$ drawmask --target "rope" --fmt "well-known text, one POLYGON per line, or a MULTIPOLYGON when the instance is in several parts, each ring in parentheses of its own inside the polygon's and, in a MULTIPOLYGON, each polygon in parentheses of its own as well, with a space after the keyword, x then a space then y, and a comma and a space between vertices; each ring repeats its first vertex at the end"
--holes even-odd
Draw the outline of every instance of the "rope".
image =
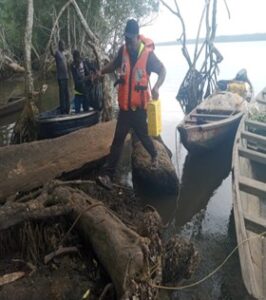
POLYGON ((103 203, 96 203, 89 205, 86 209, 80 212, 74 221, 69 229, 61 240, 59 245, 62 245, 64 241, 65 241, 68 236, 79 220, 84 213, 93 208, 99 206, 104 206, 103 203))
POLYGON ((231 252, 225 259, 222 263, 206 276, 201 279, 198 281, 191 284, 186 285, 182 286, 173 287, 158 285, 150 283, 150 285, 151 287, 165 290, 182 290, 196 286, 200 284, 205 281, 212 276, 224 266, 225 264, 239 247, 246 242, 253 239, 259 238, 261 237, 262 238, 266 235, 266 231, 265 231, 260 234, 244 240, 235 247, 231 252))
POLYGON ((176 166, 178 178, 181 180, 180 176, 181 172, 179 163, 179 159, 178 154, 180 154, 180 141, 179 139, 179 143, 178 145, 177 138, 178 126, 177 124, 175 131, 175 143, 176 159, 176 166))

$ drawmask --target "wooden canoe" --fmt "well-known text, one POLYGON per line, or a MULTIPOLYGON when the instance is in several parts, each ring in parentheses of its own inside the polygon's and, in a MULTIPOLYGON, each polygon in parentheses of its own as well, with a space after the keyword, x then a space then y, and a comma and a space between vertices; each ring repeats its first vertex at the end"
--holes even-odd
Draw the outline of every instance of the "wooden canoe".
POLYGON ((9 98, 8 102, 5 104, 0 106, 0 117, 4 117, 19 111, 21 111, 25 103, 26 98, 23 96, 19 96, 17 97, 13 97, 9 98))
POLYGON ((36 121, 38 128, 38 138, 41 139, 52 138, 64 135, 82 128, 89 127, 99 122, 99 112, 94 110, 86 112, 65 114, 58 114, 56 109, 52 111, 46 112, 39 114, 37 118, 36 117, 36 121))
POLYGON ((219 92, 209 97, 196 107, 192 112, 188 114, 178 126, 181 141, 186 148, 191 153, 196 153, 212 149, 232 134, 234 134, 245 111, 247 103, 245 99, 236 94, 229 92, 219 92))
POLYGON ((239 253, 242 275, 246 287, 249 293, 257 299, 266 299, 266 235, 262 236, 266 231, 266 123, 251 120, 247 115, 241 121, 236 137, 233 152, 233 174, 232 178, 233 196, 233 205, 235 221, 237 240, 239 247, 239 253))
MULTIPOLYGON (((23 95, 19 95, 17 96, 10 96, 6 103, 2 105, 0 105, 0 117, 6 117, 22 110, 26 101, 26 97, 23 95)), ((45 93, 48 87, 48 85, 47 84, 43 84, 41 90, 33 92, 33 96, 36 96, 40 94, 41 92, 41 95, 45 93)))
POLYGON ((261 106, 265 111, 266 105, 266 86, 256 97, 256 101, 260 107, 261 106))

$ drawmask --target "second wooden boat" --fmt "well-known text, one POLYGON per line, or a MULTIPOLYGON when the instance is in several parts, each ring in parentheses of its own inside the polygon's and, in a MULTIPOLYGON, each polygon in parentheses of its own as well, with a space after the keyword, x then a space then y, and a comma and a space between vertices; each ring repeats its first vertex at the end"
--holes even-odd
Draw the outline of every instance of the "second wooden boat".
MULTIPOLYGON (((6 117, 22 110, 26 101, 26 97, 23 95, 19 95, 17 96, 10 96, 6 103, 2 105, 0 105, 0 117, 6 117)), ((45 93, 48 87, 48 85, 47 84, 43 84, 41 89, 39 91, 35 91, 33 92, 33 96, 42 95, 45 93)))
POLYGON ((188 114, 178 126, 181 141, 186 148, 191 153, 195 153, 213 149, 218 144, 227 138, 230 134, 234 134, 241 119, 246 109, 247 103, 245 99, 236 94, 229 92, 219 92, 219 93, 212 95, 206 99, 200 104, 190 113, 188 114))
MULTIPOLYGON (((242 275, 246 287, 249 293, 257 299, 266 299, 266 123, 257 121, 247 116, 245 116, 241 122, 237 134, 234 146, 233 155, 233 174, 232 178, 233 196, 233 205, 235 221, 237 239, 239 246, 239 253, 242 275)), ((266 101, 264 111, 266 116, 266 101)), ((258 100, 264 100, 260 96, 258 100)))
POLYGON ((19 111, 21 111, 25 103, 26 98, 23 96, 19 96, 17 97, 13 97, 9 98, 8 102, 5 104, 0 106, 0 117, 4 117, 19 111))

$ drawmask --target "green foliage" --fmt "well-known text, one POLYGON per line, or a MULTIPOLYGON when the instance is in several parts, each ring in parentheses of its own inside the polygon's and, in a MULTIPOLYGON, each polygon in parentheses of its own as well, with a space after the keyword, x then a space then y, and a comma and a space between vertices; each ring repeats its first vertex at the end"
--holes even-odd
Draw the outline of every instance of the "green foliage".
POLYGON ((5 36, 6 42, 9 46, 11 51, 19 57, 21 57, 23 53, 23 40, 26 21, 26 11, 27 5, 26 0, 15 1, 13 0, 0 0, 0 23, 4 30, 6 34, 5 36))
POLYGON ((250 118, 255 121, 266 123, 266 112, 260 112, 252 114, 250 118))
MULTIPOLYGON (((76 0, 79 6, 93 32, 99 36, 103 46, 111 45, 116 42, 121 38, 124 29, 125 23, 128 18, 135 18, 140 20, 150 15, 154 12, 158 11, 159 0, 125 0, 121 1, 115 0, 76 0)), ((19 57, 23 57, 23 43, 26 15, 26 0, 0 0, 0 25, 5 30, 6 36, 6 41, 10 50, 19 57)), ((33 40, 33 45, 39 54, 42 54, 47 44, 54 21, 60 10, 67 0, 34 0, 34 17, 33 40)), ((79 41, 82 37, 82 32, 81 27, 78 21, 74 20, 75 16, 73 8, 71 8, 70 17, 70 27, 72 31, 72 35, 79 41), (73 28, 77 28, 75 34, 73 34, 73 28)), ((59 25, 60 30, 58 36, 66 41, 67 39, 67 13, 65 13, 60 20, 59 25)))

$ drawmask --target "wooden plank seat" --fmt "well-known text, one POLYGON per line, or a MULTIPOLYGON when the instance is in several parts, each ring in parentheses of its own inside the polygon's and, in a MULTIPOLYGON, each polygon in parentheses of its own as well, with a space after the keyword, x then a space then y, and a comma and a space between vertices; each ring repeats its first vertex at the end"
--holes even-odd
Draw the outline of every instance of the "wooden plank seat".
POLYGON ((244 215, 245 222, 247 229, 254 232, 259 234, 266 231, 266 219, 261 217, 256 216, 252 216, 246 213, 244 215))
POLYGON ((238 147, 239 155, 248 159, 264 164, 266 164, 266 154, 262 153, 249 149, 242 147, 238 147))
POLYGON ((248 127, 249 128, 257 129, 261 130, 265 130, 266 132, 266 123, 257 121, 249 120, 251 119, 247 119, 246 118, 245 123, 248 127))
POLYGON ((213 120, 221 120, 229 117, 227 116, 229 115, 225 115, 211 114, 201 114, 193 113, 189 116, 192 118, 204 119, 213 120))
POLYGON ((234 110, 218 109, 214 109, 212 110, 204 108, 197 108, 196 111, 197 113, 204 114, 219 114, 228 115, 232 115, 237 112, 234 110))
POLYGON ((244 131, 241 132, 241 138, 243 138, 247 140, 247 141, 251 141, 261 145, 266 145, 266 137, 262 136, 258 134, 252 133, 244 130, 244 131))
POLYGON ((253 195, 260 197, 265 197, 265 202, 266 200, 266 184, 260 181, 255 180, 247 177, 241 176, 240 175, 239 182, 239 188, 240 190, 253 195))

